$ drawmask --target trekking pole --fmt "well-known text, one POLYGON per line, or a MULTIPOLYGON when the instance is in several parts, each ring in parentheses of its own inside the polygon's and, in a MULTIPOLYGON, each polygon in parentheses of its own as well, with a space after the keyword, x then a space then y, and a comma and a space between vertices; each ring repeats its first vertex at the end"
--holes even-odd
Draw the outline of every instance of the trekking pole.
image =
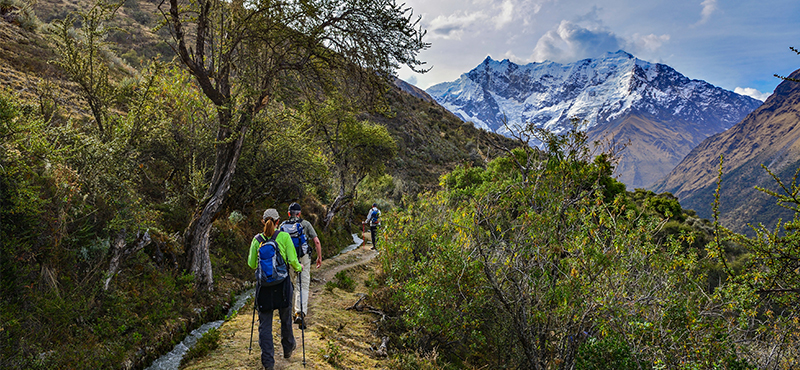
POLYGON ((254 294, 254 298, 253 305, 254 306, 252 319, 251 324, 251 328, 250 345, 248 351, 248 355, 251 354, 252 346, 253 333, 255 317, 257 304, 258 289, 258 285, 257 284, 256 290, 254 294))
POLYGON ((305 319, 306 313, 303 309, 302 285, 302 272, 298 274, 300 307, 301 309, 301 322, 300 326, 301 330, 301 335, 303 351, 303 366, 305 369, 306 365, 305 348, 304 339, 305 319))

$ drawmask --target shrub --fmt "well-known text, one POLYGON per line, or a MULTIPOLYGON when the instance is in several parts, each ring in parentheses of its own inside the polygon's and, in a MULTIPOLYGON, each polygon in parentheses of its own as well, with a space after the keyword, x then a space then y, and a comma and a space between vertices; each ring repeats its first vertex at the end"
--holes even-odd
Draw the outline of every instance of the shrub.
POLYGON ((18 0, 0 0, 0 15, 2 15, 8 20, 17 24, 23 29, 30 32, 36 31, 41 23, 34 11, 30 3, 26 3, 18 0))
POLYGON ((187 351, 181 361, 181 365, 187 364, 190 360, 202 357, 219 347, 220 332, 216 329, 210 329, 198 339, 195 345, 187 351))
POLYGON ((336 279, 326 283, 326 289, 331 290, 334 288, 338 288, 349 292, 353 292, 356 284, 354 280, 344 270, 336 273, 334 277, 336 279))
POLYGON ((576 356, 576 368, 584 370, 638 370, 643 368, 647 368, 646 363, 635 360, 631 350, 627 343, 618 336, 607 336, 599 339, 595 337, 590 338, 581 345, 576 356))
POLYGON ((321 354, 324 359, 331 365, 335 368, 338 369, 342 367, 342 363, 344 356, 339 346, 335 341, 329 340, 326 344, 325 348, 321 350, 321 354))
POLYGON ((660 361, 667 368, 710 367, 741 349, 730 335, 737 332, 724 300, 710 293, 705 283, 715 260, 701 248, 687 248, 695 238, 690 229, 673 218, 662 241, 654 239, 665 218, 683 214, 673 197, 637 191, 630 196, 610 180, 609 159, 589 156, 584 132, 572 131, 562 136, 538 131, 548 151, 520 147, 488 164, 485 170, 460 168, 443 177, 444 190, 420 196, 419 200, 388 216, 385 228, 385 252, 380 255, 390 300, 383 308, 399 319, 381 327, 386 330, 396 330, 397 342, 405 351, 426 353, 437 347, 444 359, 467 367, 544 368, 554 363, 563 368, 636 368, 660 361), (581 344, 588 332, 600 338, 581 344), (637 205, 646 204, 644 212, 637 205))

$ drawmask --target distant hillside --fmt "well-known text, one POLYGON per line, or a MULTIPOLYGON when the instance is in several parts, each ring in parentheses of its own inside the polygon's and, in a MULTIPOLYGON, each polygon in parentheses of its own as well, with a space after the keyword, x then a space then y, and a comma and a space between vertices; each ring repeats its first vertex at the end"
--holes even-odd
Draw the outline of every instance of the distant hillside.
MULTIPOLYGON (((753 188, 757 186, 778 191, 775 182, 760 165, 764 164, 788 183, 800 165, 800 82, 783 81, 776 89, 772 96, 759 108, 747 116, 742 122, 723 132, 708 138, 690 152, 667 177, 653 185, 652 190, 659 192, 668 191, 677 196, 683 207, 693 209, 702 217, 711 218, 711 204, 716 186, 720 155, 724 155, 724 172, 722 181, 720 213, 722 224, 736 231, 743 232, 748 230, 747 223, 761 222, 771 228, 779 218, 790 219, 793 213, 775 204, 775 199, 753 188)), ((791 77, 800 79, 800 70, 793 72, 791 77)))
POLYGON ((466 121, 474 122, 476 126, 504 134, 519 130, 527 122, 559 133, 569 128, 571 118, 577 118, 587 123, 593 139, 608 137, 619 143, 632 143, 624 152, 616 173, 629 188, 645 187, 665 176, 691 149, 707 137, 731 127, 760 105, 760 101, 713 86, 703 81, 689 79, 666 65, 643 61, 621 50, 595 59, 587 59, 568 64, 548 62, 518 65, 507 60, 497 61, 490 58, 455 81, 438 84, 426 90, 440 103, 466 121), (505 119, 509 127, 504 126, 505 119))
POLYGON ((435 100, 427 93, 423 90, 398 78, 395 78, 394 85, 401 90, 413 96, 425 101, 430 102, 435 102, 435 100))
MULTIPOLYGON (((388 99, 395 115, 391 119, 379 115, 370 119, 385 124, 398 143, 399 155, 389 167, 390 174, 402 181, 404 193, 413 193, 438 186, 439 175, 452 169, 458 164, 467 163, 479 165, 501 153, 492 145, 511 147, 518 144, 501 135, 477 129, 473 125, 465 123, 435 102, 426 92, 397 78, 389 92, 388 99)), ((75 87, 54 64, 47 63, 57 57, 42 32, 26 32, 16 27, 0 27, 0 85, 22 93, 32 101, 38 98, 37 85, 47 81, 59 87, 59 104, 62 109, 87 114, 84 104, 75 93, 75 87)), ((116 14, 113 22, 119 29, 112 32, 109 38, 110 46, 127 62, 135 66, 147 59, 161 55, 163 60, 171 60, 173 52, 165 42, 168 35, 151 31, 161 16, 157 14, 158 1, 145 1, 126 0, 116 14)), ((76 9, 88 9, 90 2, 82 0, 75 2, 53 0, 35 3, 34 8, 38 17, 44 22, 62 19, 76 9)))
POLYGON ((409 93, 397 86, 389 91, 388 98, 395 114, 394 117, 373 116, 371 119, 386 126, 398 144, 399 154, 388 168, 393 176, 402 180, 404 185, 403 191, 411 194, 438 187, 439 175, 451 171, 458 164, 481 166, 488 160, 503 154, 499 147, 512 148, 520 144, 504 136, 475 127, 470 123, 464 122, 437 103, 409 93))
MULTIPOLYGON (((137 67, 152 58, 159 58, 165 61, 172 60, 174 52, 165 41, 170 36, 165 28, 161 28, 158 33, 154 33, 154 29, 164 17, 158 12, 158 7, 162 2, 158 0, 125 0, 118 9, 112 22, 115 27, 110 31, 108 36, 109 46, 118 53, 120 57, 133 66, 137 67)), ((49 23, 56 19, 63 19, 76 9, 89 10, 93 3, 88 0, 48 0, 35 2, 33 7, 42 22, 49 23)), ((167 2, 162 8, 168 8, 167 2)))

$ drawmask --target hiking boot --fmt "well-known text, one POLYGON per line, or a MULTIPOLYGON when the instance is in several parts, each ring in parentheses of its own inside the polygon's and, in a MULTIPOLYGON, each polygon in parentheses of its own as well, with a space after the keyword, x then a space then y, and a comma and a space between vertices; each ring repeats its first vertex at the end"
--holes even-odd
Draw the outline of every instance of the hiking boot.
POLYGON ((293 323, 298 324, 302 323, 304 318, 304 313, 302 312, 298 312, 294 314, 294 318, 293 323))
POLYGON ((295 343, 293 347, 288 352, 287 350, 284 354, 284 358, 286 359, 290 358, 294 350, 297 348, 297 344, 295 343))

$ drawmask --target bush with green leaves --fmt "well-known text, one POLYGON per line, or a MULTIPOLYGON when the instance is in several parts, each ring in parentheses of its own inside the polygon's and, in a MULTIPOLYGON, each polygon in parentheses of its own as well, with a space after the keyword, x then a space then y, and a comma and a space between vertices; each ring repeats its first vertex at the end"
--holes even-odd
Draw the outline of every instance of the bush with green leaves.
POLYGON ((333 280, 326 283, 326 289, 331 290, 334 288, 338 288, 349 292, 353 292, 355 288, 356 283, 349 275, 345 270, 343 270, 336 273, 333 280))
POLYGON ((326 344, 325 348, 320 351, 321 356, 325 359, 325 361, 331 365, 336 369, 342 368, 342 363, 344 356, 340 347, 336 342, 332 340, 328 340, 326 344))
POLYGON ((183 365, 194 359, 203 357, 215 349, 219 347, 220 331, 217 329, 212 328, 202 335, 197 341, 194 346, 189 349, 181 360, 181 365, 183 365))
POLYGON ((693 237, 687 233, 669 234, 661 240, 653 239, 667 213, 681 210, 654 207, 665 212, 643 212, 610 177, 612 168, 606 156, 591 157, 584 133, 575 129, 560 136, 539 130, 531 132, 545 144, 545 152, 528 147, 511 150, 508 156, 491 161, 485 169, 461 167, 441 179, 444 190, 424 197, 387 218, 385 252, 380 255, 393 303, 387 307, 400 318, 398 342, 412 352, 438 349, 444 359, 469 366, 540 369, 572 368, 580 357, 583 364, 601 363, 604 356, 618 359, 620 365, 661 364, 667 368, 717 368, 740 355, 729 320, 722 315, 722 303, 702 282, 707 280, 710 255, 701 250, 683 248, 683 239, 693 237))
POLYGON ((34 11, 32 4, 17 0, 0 0, 0 15, 8 22, 13 23, 25 30, 31 32, 36 31, 41 23, 34 11))
MULTIPOLYGON (((183 161, 202 158, 213 145, 213 138, 203 133, 204 102, 195 100, 197 90, 189 88, 181 70, 155 67, 140 74, 127 102, 105 116, 113 129, 102 134, 78 117, 68 121, 45 119, 38 110, 3 91, 0 95, 0 231, 2 237, 0 267, 2 335, 3 363, 12 368, 112 368, 129 359, 142 363, 156 354, 135 355, 137 350, 146 346, 160 350, 189 327, 171 327, 179 317, 197 317, 190 304, 213 304, 211 297, 195 295, 193 287, 180 283, 181 273, 172 268, 181 251, 174 232, 185 228, 188 218, 180 216, 180 209, 192 208, 191 173, 183 161), (127 250, 146 230, 153 240, 120 260, 119 269, 109 273, 109 261, 115 250, 127 250)), ((216 310, 208 310, 202 317, 216 315, 216 310)))

